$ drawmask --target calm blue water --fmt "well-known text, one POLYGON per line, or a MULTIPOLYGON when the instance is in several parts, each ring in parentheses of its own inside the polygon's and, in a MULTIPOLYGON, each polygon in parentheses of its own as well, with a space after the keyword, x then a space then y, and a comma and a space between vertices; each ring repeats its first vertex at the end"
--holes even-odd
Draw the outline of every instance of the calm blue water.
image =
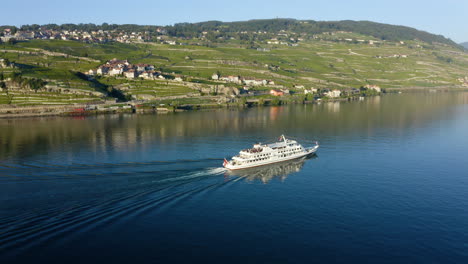
POLYGON ((142 262, 293 263, 317 262, 360 263, 468 263, 468 93, 437 93, 392 95, 369 99, 363 102, 321 104, 179 113, 167 115, 113 115, 82 118, 56 118, 0 120, 0 263, 25 263, 142 262), (309 159, 233 173, 221 169, 222 161, 255 142, 273 140, 282 134, 304 139, 317 140, 321 143, 318 155, 309 159))

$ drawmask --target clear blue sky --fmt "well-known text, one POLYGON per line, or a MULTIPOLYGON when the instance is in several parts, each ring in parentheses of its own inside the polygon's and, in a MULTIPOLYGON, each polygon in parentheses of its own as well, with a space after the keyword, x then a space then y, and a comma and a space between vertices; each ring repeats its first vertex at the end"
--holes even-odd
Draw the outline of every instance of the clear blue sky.
POLYGON ((198 22, 211 20, 234 21, 268 18, 288 18, 322 20, 368 20, 378 22, 408 26, 446 36, 457 42, 468 41, 468 0, 397 0, 389 1, 367 0, 350 0, 346 1, 332 0, 263 0, 259 1, 249 0, 239 0, 226 2, 218 0, 172 0, 168 1, 152 0, 81 0, 77 1, 41 0, 23 0, 21 1, 2 1, 0 12, 0 25, 14 25, 18 26, 26 24, 69 23, 93 23, 100 24, 104 22, 122 24, 168 25, 180 22, 198 22))

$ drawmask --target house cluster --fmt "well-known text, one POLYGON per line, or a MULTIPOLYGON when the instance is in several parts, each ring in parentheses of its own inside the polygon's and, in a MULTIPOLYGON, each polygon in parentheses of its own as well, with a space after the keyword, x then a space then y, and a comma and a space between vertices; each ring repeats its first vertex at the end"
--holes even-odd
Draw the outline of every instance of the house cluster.
POLYGON ((271 95, 276 96, 283 96, 284 94, 285 93, 281 90, 275 89, 271 89, 270 92, 271 95))
POLYGON ((366 43, 370 45, 374 45, 382 43, 380 42, 382 41, 370 40, 357 39, 346 38, 344 39, 338 39, 338 41, 342 41, 358 43, 364 43, 364 44, 366 43))
POLYGON ((160 72, 156 71, 154 65, 144 64, 132 64, 127 61, 129 60, 117 60, 115 58, 100 66, 96 69, 92 69, 87 72, 87 76, 97 76, 95 75, 104 76, 122 76, 129 79, 133 79, 139 77, 152 80, 157 79, 165 79, 163 75, 160 72))
POLYGON ((128 33, 122 32, 112 39, 118 42, 125 43, 139 42, 143 42, 151 39, 150 35, 149 37, 149 32, 134 32, 128 33))
MULTIPOLYGON (((314 88, 309 88, 311 89, 306 89, 304 90, 304 94, 317 94, 320 96, 331 98, 338 98, 344 96, 348 96, 357 95, 361 93, 361 90, 356 88, 352 88, 340 90, 336 89, 323 89, 319 90, 314 88)), ((375 85, 367 85, 363 87, 369 90, 373 90, 379 93, 381 92, 381 88, 379 86, 375 85)))
POLYGON ((381 92, 381 88, 380 87, 376 85, 371 85, 369 84, 363 87, 370 90, 373 90, 379 93, 381 92))
POLYGON ((356 88, 352 88, 350 89, 341 90, 335 89, 331 90, 329 89, 325 89, 321 90, 321 94, 323 97, 334 98, 338 98, 342 96, 348 96, 358 94, 360 93, 360 90, 356 88))
POLYGON ((342 92, 341 90, 333 89, 335 90, 324 89, 322 92, 323 96, 331 98, 337 98, 341 96, 342 92))
POLYGON ((269 93, 271 94, 269 95, 278 96, 282 96, 286 94, 290 94, 290 91, 287 89, 271 89, 269 93))
MULTIPOLYGON (((324 32, 320 34, 316 34, 312 35, 312 38, 316 40, 332 41, 337 42, 349 42, 357 44, 377 45, 381 44, 385 42, 385 40, 382 41, 369 39, 362 39, 352 38, 348 36, 341 36, 341 34, 350 34, 354 32, 341 31, 337 31, 335 32, 324 32)), ((404 44, 406 44, 402 41, 398 42, 403 45, 404 44)))
POLYGON ((291 42, 283 41, 281 41, 276 38, 272 38, 272 39, 267 41, 267 44, 274 45, 280 45, 295 46, 299 46, 299 44, 297 42, 300 40, 292 38, 291 38, 287 40, 291 42))
POLYGON ((304 93, 305 95, 310 94, 316 94, 318 91, 319 90, 315 88, 311 88, 309 89, 304 89, 304 93))
MULTIPOLYGON (((342 96, 349 96, 356 95, 361 93, 361 90, 356 88, 342 89, 344 90, 332 89, 333 90, 327 89, 323 89, 319 90, 315 88, 311 88, 309 89, 304 89, 304 93, 305 95, 310 94, 315 94, 319 96, 331 98, 338 98, 342 96)), ((377 86, 373 85, 369 85, 367 89, 372 89, 380 92, 380 88, 377 86)))
MULTIPOLYGON (((320 90, 316 88, 307 88, 309 89, 304 88, 302 92, 306 95, 311 94, 316 96, 313 97, 318 98, 324 97, 331 98, 339 98, 345 96, 353 96, 361 94, 361 90, 356 88, 342 89, 344 90, 334 89, 322 89, 320 90)), ((270 90, 270 94, 274 96, 282 96, 290 93, 289 90, 281 89, 282 90, 275 89, 270 90)), ((378 92, 382 92, 381 91, 380 87, 376 85, 367 85, 363 87, 370 90, 374 90, 378 92)), ((302 85, 296 85, 293 87, 297 88, 302 87, 302 85)))
POLYGON ((93 31, 73 30, 55 30, 43 29, 28 31, 17 31, 15 34, 10 28, 6 28, 3 32, 0 32, 2 36, 1 39, 4 42, 14 39, 20 41, 35 39, 54 40, 54 39, 67 40, 71 40, 87 42, 92 42, 103 43, 111 41, 115 41, 124 43, 135 42, 141 42, 152 39, 149 32, 125 32, 113 30, 108 31, 102 30, 93 31))
MULTIPOLYGON (((317 98, 323 97, 334 98, 338 98, 342 96, 342 95, 346 95, 359 94, 361 90, 354 88, 348 90, 344 90, 332 89, 334 90, 326 89, 322 89, 319 93, 319 90, 315 88, 311 88, 309 89, 305 89, 303 90, 305 95, 310 94, 315 94, 319 97, 317 98)), ((280 90, 276 89, 272 89, 271 91, 270 89, 270 94, 274 96, 282 96, 290 93, 290 91, 286 89, 282 89, 280 90)))
POLYGON ((215 73, 216 74, 213 74, 211 78, 212 80, 229 82, 239 84, 243 84, 247 86, 258 86, 275 85, 274 81, 263 79, 253 78, 249 77, 233 76, 221 76, 215 73))

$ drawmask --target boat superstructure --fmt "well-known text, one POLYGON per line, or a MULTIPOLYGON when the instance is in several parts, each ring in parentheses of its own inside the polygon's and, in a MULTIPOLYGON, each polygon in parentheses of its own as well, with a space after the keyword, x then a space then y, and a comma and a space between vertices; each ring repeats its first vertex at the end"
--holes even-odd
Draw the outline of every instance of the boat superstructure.
POLYGON ((284 135, 281 135, 278 141, 270 144, 262 144, 260 143, 254 144, 252 148, 241 150, 238 155, 233 157, 230 161, 224 159, 223 167, 232 170, 248 168, 266 165, 279 162, 295 159, 310 155, 316 152, 319 146, 318 142, 315 142, 315 145, 311 147, 304 147, 295 140, 291 139, 287 139, 284 135))

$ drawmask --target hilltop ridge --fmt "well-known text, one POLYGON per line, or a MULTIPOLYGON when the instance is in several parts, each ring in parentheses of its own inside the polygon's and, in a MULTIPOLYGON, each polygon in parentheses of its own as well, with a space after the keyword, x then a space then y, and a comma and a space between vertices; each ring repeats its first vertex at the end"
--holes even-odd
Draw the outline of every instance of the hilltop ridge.
POLYGON ((211 31, 227 32, 232 33, 246 31, 263 31, 269 33, 283 30, 297 33, 320 34, 326 32, 349 31, 378 38, 382 40, 397 41, 413 40, 417 39, 428 43, 437 42, 447 44, 453 46, 458 46, 458 44, 447 38, 441 35, 437 35, 415 29, 410 27, 386 24, 369 21, 355 21, 351 20, 335 21, 323 21, 287 19, 275 18, 277 19, 267 19, 231 22, 211 21, 195 23, 178 23, 171 27, 167 27, 169 33, 176 35, 180 35, 192 32, 211 31))
POLYGON ((282 31, 287 31, 291 33, 304 34, 321 34, 325 32, 331 32, 348 31, 374 37, 381 40, 394 41, 400 41, 419 40, 428 43, 441 43, 456 47, 460 46, 451 40, 441 35, 437 35, 405 26, 393 25, 368 21, 355 21, 351 20, 335 21, 298 20, 289 18, 276 18, 274 19, 259 19, 244 21, 229 22, 215 21, 209 21, 194 23, 177 23, 171 26, 144 25, 126 24, 121 25, 104 23, 100 25, 90 23, 82 24, 68 24, 24 25, 20 27, 10 26, 0 26, 0 35, 6 28, 15 33, 19 31, 35 32, 36 37, 45 38, 50 38, 45 31, 55 30, 76 31, 74 30, 91 31, 114 31, 145 32, 145 36, 144 40, 152 40, 157 39, 157 36, 166 35, 173 37, 194 38, 198 37, 205 32, 213 32, 216 37, 242 39, 238 34, 242 32, 255 34, 249 38, 252 40, 258 40, 264 37, 254 33, 270 34, 282 31))

